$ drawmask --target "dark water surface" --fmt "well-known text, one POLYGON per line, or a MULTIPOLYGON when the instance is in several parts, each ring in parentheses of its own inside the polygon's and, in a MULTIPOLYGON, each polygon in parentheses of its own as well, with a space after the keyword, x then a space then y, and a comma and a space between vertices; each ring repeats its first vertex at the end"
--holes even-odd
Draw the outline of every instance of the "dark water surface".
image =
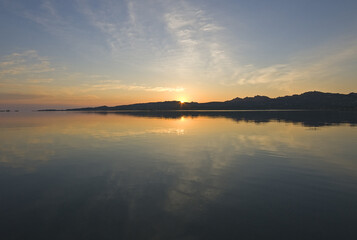
POLYGON ((0 113, 0 239, 357 239, 357 121, 357 114, 345 112, 136 112, 110 114, 104 113, 41 112, 37 113, 0 113))

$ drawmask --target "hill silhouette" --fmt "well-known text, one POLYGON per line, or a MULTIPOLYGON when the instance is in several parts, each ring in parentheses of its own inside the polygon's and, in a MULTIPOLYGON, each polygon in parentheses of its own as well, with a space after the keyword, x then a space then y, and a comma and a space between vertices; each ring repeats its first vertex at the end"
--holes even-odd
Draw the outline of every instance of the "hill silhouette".
POLYGON ((209 102, 205 103, 189 102, 182 103, 178 101, 153 102, 125 105, 121 105, 112 107, 104 106, 83 108, 67 109, 65 111, 106 111, 129 110, 250 110, 289 109, 321 110, 357 110, 357 93, 344 94, 334 93, 327 93, 315 91, 311 91, 298 95, 294 95, 274 98, 270 98, 266 96, 260 96, 240 98, 239 97, 223 102, 209 102))

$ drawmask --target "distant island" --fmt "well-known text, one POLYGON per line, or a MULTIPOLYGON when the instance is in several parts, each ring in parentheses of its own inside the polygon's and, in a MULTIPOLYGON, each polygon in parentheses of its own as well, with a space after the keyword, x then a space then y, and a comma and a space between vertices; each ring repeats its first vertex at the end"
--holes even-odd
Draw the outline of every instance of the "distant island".
POLYGON ((265 96, 260 96, 240 98, 239 97, 223 102, 209 102, 205 103, 173 101, 157 102, 141 103, 126 105, 122 105, 110 107, 106 106, 80 108, 60 110, 54 109, 50 109, 38 110, 41 111, 109 111, 132 110, 163 110, 167 111, 172 110, 296 110, 357 110, 357 93, 342 94, 336 93, 327 93, 315 91, 310 91, 299 95, 295 95, 273 98, 265 96))
MULTIPOLYGON (((2 110, 4 109, 0 109, 0 112, 10 112, 12 111, 8 109, 2 110)), ((19 112, 19 110, 12 110, 15 112, 19 112)))

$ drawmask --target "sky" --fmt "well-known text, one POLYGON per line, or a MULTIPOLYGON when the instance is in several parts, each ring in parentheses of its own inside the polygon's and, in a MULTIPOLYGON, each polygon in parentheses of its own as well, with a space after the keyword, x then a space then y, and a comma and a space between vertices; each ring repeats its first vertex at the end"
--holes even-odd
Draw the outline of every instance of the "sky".
POLYGON ((348 93, 357 91, 357 0, 332 0, 193 0, 189 1, 153 0, 0 0, 0 109, 11 108, 26 108, 88 106, 106 105, 111 106, 141 102, 174 100, 202 102, 231 100, 236 97, 263 95, 274 97, 300 93, 314 90, 328 92, 348 93))

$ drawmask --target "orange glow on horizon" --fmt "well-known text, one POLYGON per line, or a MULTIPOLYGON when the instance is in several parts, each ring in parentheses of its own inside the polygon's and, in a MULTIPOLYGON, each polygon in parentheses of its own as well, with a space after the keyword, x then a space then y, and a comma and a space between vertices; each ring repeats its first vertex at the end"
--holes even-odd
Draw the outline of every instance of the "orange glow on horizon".
POLYGON ((180 103, 180 104, 184 104, 185 102, 189 102, 188 101, 186 97, 179 97, 177 98, 180 103))

